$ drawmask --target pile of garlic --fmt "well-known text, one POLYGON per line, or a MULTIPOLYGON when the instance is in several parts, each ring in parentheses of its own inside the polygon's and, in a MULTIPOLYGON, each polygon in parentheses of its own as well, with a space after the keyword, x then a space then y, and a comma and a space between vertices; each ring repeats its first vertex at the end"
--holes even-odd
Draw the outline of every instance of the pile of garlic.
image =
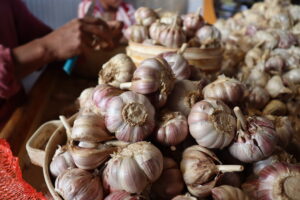
POLYGON ((221 40, 221 34, 219 30, 212 25, 206 23, 200 13, 201 9, 199 9, 194 13, 189 13, 185 15, 181 16, 174 13, 166 12, 165 13, 153 10, 153 9, 145 7, 141 7, 135 12, 135 16, 136 24, 128 28, 125 34, 126 38, 131 41, 139 43, 143 43, 147 45, 160 45, 171 48, 177 48, 181 47, 183 43, 188 43, 190 47, 209 48, 219 48, 221 40))

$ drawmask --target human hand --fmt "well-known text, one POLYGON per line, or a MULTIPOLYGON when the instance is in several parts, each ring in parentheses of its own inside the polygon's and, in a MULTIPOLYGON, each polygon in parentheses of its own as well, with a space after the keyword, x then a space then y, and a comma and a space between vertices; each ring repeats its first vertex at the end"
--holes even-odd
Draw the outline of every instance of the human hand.
POLYGON ((61 60, 65 59, 90 51, 91 48, 94 48, 95 42, 102 44, 107 44, 104 46, 109 47, 113 45, 112 38, 112 34, 110 29, 108 25, 102 20, 98 18, 87 17, 80 19, 75 19, 66 24, 60 28, 54 31, 41 39, 47 51, 50 51, 55 60, 61 60))
POLYGON ((111 31, 112 39, 113 37, 113 42, 114 46, 116 46, 120 43, 119 42, 123 35, 122 31, 124 24, 123 22, 119 21, 108 21, 107 23, 111 31))

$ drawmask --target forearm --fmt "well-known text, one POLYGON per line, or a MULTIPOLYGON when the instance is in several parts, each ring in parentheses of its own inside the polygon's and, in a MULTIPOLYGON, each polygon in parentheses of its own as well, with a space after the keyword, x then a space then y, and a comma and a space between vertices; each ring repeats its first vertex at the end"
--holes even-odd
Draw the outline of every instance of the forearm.
POLYGON ((46 64, 50 62, 55 60, 54 55, 47 47, 43 38, 39 39, 37 39, 24 45, 17 47, 12 50, 12 54, 14 59, 16 76, 19 80, 20 79, 31 73, 46 64))

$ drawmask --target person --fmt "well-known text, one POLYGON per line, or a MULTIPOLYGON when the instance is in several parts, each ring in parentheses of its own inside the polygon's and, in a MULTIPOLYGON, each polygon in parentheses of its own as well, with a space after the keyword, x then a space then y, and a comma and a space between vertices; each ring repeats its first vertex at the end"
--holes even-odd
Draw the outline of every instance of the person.
POLYGON ((110 33, 110 29, 104 21, 98 18, 87 17, 73 20, 54 31, 52 31, 49 27, 33 16, 21 0, 0 0, 0 11, 1 15, 0 22, 1 26, 0 35, 0 129, 12 112, 24 97, 24 94, 20 80, 31 73, 48 63, 59 60, 63 60, 83 53, 91 48, 94 40, 95 36, 101 40, 106 41, 107 44, 112 44, 112 39, 110 33))

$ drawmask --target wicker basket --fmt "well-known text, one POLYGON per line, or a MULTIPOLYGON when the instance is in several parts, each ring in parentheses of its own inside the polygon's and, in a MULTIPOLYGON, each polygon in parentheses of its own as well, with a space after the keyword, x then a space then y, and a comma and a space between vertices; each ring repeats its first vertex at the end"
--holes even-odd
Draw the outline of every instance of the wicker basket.
MULTIPOLYGON (((193 65, 199 69, 206 72, 214 72, 220 70, 221 66, 222 59, 222 55, 223 51, 222 48, 207 49, 193 48, 187 48, 185 52, 184 53, 184 57, 188 60, 191 65, 193 65)), ((172 51, 176 51, 179 49, 169 48, 157 45, 147 45, 139 43, 131 42, 129 42, 129 44, 126 50, 127 55, 131 57, 137 66, 145 59, 154 57, 162 53, 172 51)))

